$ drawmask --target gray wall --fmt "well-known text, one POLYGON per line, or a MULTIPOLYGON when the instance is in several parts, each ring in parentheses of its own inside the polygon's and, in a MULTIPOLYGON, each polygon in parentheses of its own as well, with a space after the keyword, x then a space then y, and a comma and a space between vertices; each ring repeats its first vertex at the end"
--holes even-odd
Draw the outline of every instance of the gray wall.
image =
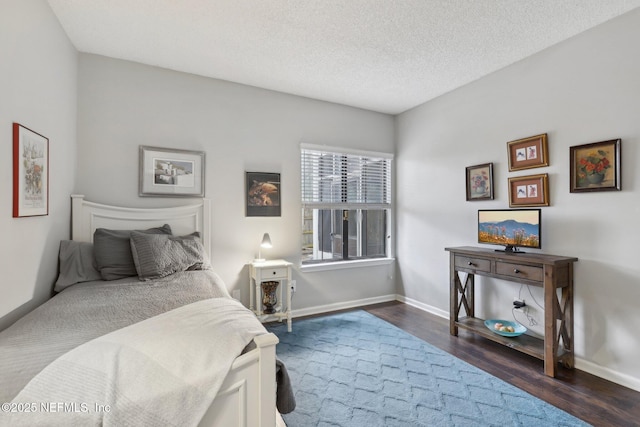
POLYGON ((0 269, 2 276, 0 283, 0 330, 25 313, 49 298, 56 275, 59 240, 69 238, 70 194, 73 190, 76 160, 76 104, 77 54, 45 1, 3 0, 0 16, 0 136, 0 197, 1 202, 0 230, 3 240, 0 250, 0 269), (50 160, 49 179, 50 187, 49 216, 12 219, 13 167, 12 169, 12 122, 17 122, 49 138, 50 148, 50 160))
MULTIPOLYGON (((299 143, 306 142, 390 152, 394 150, 394 120, 391 116, 197 76, 89 54, 80 54, 78 75, 78 159, 77 190, 93 202, 142 207, 183 204, 186 200, 165 198, 139 198, 138 193, 138 147, 144 145, 206 151, 206 195, 213 203, 213 236, 212 263, 231 290, 241 289, 243 302, 248 303, 248 262, 255 257, 264 231, 270 233, 274 248, 263 252, 267 258, 281 257, 298 264, 300 260, 301 228, 299 143), (244 192, 244 171, 281 172, 283 209, 281 217, 245 217, 244 192)), ((298 310, 396 294, 394 284, 387 273, 389 266, 324 272, 302 273, 295 267, 294 276, 298 283, 293 307, 298 310)))
MULTIPOLYGON (((551 206, 543 208, 543 249, 545 253, 579 257, 575 272, 575 346, 579 368, 640 389, 640 367, 636 357, 640 352, 638 302, 640 298, 640 265, 637 261, 639 233, 637 224, 640 213, 640 177, 637 166, 640 160, 640 57, 637 50, 640 37, 640 10, 636 10, 556 46, 405 113, 397 117, 397 207, 399 288, 409 301, 435 312, 448 315, 449 279, 447 246, 476 245, 476 217, 478 209, 508 208, 508 177, 549 173, 551 206), (569 146, 622 138, 622 192, 569 193, 569 146), (550 167, 508 173, 507 141, 548 132, 550 167), (495 201, 465 202, 465 166, 494 162, 495 201)), ((479 287, 478 316, 512 319, 511 304, 521 287, 512 283, 482 278, 479 287)), ((531 327, 534 333, 542 333, 543 314, 532 299, 544 303, 539 289, 532 289, 533 297, 525 287, 522 294, 530 303, 533 316, 540 325, 531 327)))

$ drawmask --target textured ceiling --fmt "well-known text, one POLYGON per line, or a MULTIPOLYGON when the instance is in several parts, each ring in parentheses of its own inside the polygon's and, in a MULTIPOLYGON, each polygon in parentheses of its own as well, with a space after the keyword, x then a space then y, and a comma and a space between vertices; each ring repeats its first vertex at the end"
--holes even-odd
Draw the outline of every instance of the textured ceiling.
POLYGON ((122 59, 386 113, 397 114, 515 62, 639 6, 640 0, 90 0, 47 0, 78 51, 122 59))

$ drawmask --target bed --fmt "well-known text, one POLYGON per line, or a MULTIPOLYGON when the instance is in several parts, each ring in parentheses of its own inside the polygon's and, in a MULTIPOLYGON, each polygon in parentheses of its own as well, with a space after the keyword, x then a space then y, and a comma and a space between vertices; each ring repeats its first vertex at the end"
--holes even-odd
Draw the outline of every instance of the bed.
POLYGON ((223 282, 209 264, 211 242, 209 201, 205 199, 188 206, 152 209, 114 207, 85 201, 82 195, 72 195, 72 240, 60 243, 60 275, 56 284, 57 295, 0 333, 0 403, 7 402, 0 413, 0 425, 160 425, 247 426, 265 427, 285 424, 276 409, 276 336, 266 331, 250 310, 231 298, 223 282), (133 257, 134 276, 128 257, 133 257), (129 252, 122 245, 124 235, 129 252))

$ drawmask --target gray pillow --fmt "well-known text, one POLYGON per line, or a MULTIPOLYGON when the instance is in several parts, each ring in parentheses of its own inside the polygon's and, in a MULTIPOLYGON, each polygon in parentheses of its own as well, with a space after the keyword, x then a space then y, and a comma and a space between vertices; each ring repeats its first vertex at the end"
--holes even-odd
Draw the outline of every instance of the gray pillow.
POLYGON ((132 232, 130 241, 134 262, 140 280, 146 280, 160 278, 181 271, 206 269, 210 267, 206 253, 197 233, 186 236, 176 236, 144 234, 137 232, 132 232))
POLYGON ((171 235, 171 228, 167 223, 161 227, 152 228, 145 230, 114 230, 99 228, 94 232, 94 253, 97 267, 101 275, 104 280, 114 280, 126 277, 136 276, 137 273, 131 250, 130 237, 133 232, 152 234, 158 234, 171 235))
POLYGON ((100 273, 96 268, 95 263, 93 243, 64 240, 60 242, 59 259, 59 275, 54 287, 54 291, 59 292, 74 284, 88 281, 103 280, 100 273))

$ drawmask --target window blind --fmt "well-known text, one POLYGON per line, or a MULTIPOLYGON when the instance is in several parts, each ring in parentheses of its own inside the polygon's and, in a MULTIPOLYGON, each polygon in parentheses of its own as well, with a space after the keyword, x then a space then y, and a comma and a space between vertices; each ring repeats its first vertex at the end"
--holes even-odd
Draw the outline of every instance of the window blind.
POLYGON ((391 169, 393 156, 391 154, 343 149, 305 144, 301 144, 302 202, 304 208, 345 209, 355 209, 390 208, 391 202, 391 169))

